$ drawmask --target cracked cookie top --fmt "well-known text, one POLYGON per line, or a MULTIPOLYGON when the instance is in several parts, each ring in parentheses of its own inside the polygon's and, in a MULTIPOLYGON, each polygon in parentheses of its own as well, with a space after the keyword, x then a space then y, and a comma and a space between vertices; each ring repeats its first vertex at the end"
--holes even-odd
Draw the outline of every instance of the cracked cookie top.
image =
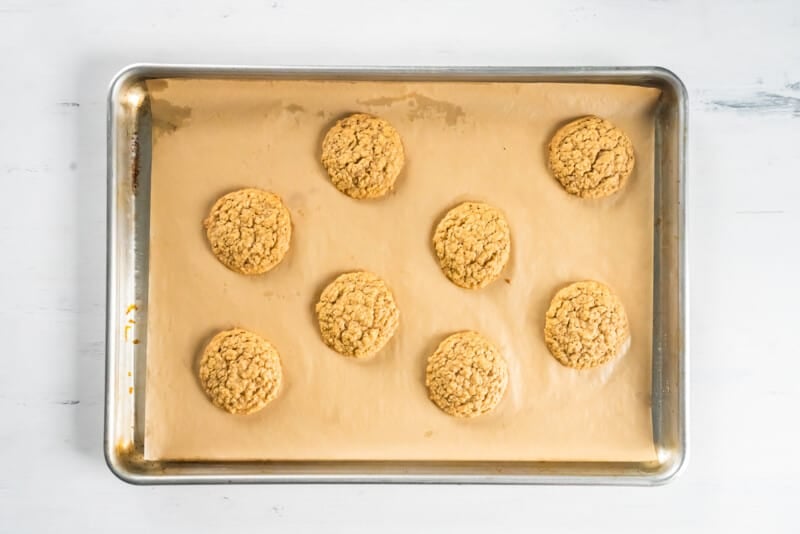
POLYGON ((611 195, 624 187, 634 167, 634 155, 632 143, 626 134, 607 120, 594 116, 589 116, 571 122, 557 131, 549 145, 549 166, 554 176, 568 193, 584 198, 602 198, 611 195))
POLYGON ((205 349, 201 358, 199 369, 200 382, 209 399, 217 406, 233 414, 249 414, 260 410, 278 396, 282 381, 282 368, 278 352, 269 342, 254 333, 241 329, 234 329, 221 332, 214 336, 205 349))
POLYGON ((472 331, 466 331, 451 335, 441 342, 437 349, 428 359, 426 371, 426 383, 430 398, 443 412, 456 417, 475 417, 492 411, 502 399, 508 383, 508 366, 500 351, 489 341, 479 333, 472 331))
POLYGON ((289 212, 279 197, 273 193, 257 189, 249 188, 229 193, 217 200, 204 222, 207 238, 213 252, 220 262, 232 271, 248 275, 262 274, 273 268, 283 259, 289 248, 291 236, 291 220, 289 212))
POLYGON ((328 131, 323 140, 321 160, 330 177, 333 184, 338 190, 355 199, 368 199, 382 197, 392 188, 404 164, 404 150, 400 136, 394 127, 387 121, 367 114, 357 113, 340 120, 328 131))
POLYGON ((316 306, 316 310, 321 336, 326 345, 342 355, 359 358, 368 358, 377 353, 392 337, 399 325, 399 312, 391 292, 383 280, 373 273, 361 271, 342 274, 324 289, 316 306))
POLYGON ((485 203, 465 202, 450 210, 438 224, 433 237, 433 244, 442 271, 452 282, 461 287, 469 289, 483 288, 498 277, 509 259, 511 243, 509 226, 503 213, 498 209, 485 203))
POLYGON ((628 322, 622 302, 607 286, 595 281, 580 281, 572 284, 558 291, 552 301, 546 314, 544 332, 545 342, 552 355, 563 365, 577 369, 588 369, 604 364, 624 351, 630 338, 628 322))

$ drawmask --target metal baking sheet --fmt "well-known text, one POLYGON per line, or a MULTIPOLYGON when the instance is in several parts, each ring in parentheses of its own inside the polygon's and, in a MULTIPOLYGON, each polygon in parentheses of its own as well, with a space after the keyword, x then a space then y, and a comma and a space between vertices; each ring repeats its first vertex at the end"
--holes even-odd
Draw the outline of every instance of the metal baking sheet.
POLYGON ((109 102, 109 251, 106 457, 112 470, 127 481, 145 483, 207 482, 280 482, 303 481, 553 483, 625 483, 654 484, 670 479, 683 465, 686 451, 684 271, 683 238, 683 154, 685 139, 685 91, 677 78, 666 70, 650 68, 598 69, 541 69, 531 68, 499 69, 273 69, 202 67, 136 66, 124 70, 113 82, 109 102), (596 83, 657 87, 662 92, 655 119, 654 290, 653 325, 652 420, 657 460, 642 462, 498 462, 324 461, 260 462, 149 461, 144 458, 144 385, 146 353, 147 302, 151 134, 144 82, 152 78, 196 78, 334 80, 543 82, 596 83))

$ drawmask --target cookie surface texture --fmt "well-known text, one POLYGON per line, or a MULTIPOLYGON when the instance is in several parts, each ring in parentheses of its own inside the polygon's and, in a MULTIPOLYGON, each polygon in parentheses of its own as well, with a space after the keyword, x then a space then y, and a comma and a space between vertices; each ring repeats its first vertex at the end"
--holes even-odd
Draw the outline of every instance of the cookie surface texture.
POLYGON ((549 166, 554 176, 568 193, 584 198, 601 198, 610 196, 624 187, 634 167, 634 154, 632 142, 625 133, 607 120, 594 116, 589 116, 571 122, 557 131, 549 144, 548 155, 549 166))
POLYGON ((228 193, 216 201, 204 223, 207 238, 213 252, 219 261, 229 269, 240 274, 253 275, 266 273, 277 265, 284 257, 289 249, 292 231, 290 214, 280 198, 271 192, 249 188, 228 193))
POLYGON ((375 274, 363 270, 340 275, 322 291, 316 310, 321 337, 327 346, 342 355, 358 358, 369 358, 381 350, 397 330, 399 323, 399 311, 392 294, 386 283, 375 274))
POLYGON ((212 338, 202 354, 199 369, 200 382, 206 394, 213 404, 233 414, 250 414, 260 410, 277 397, 282 385, 282 368, 278 352, 268 341, 254 333, 241 329, 233 329, 220 332, 212 338))
POLYGON ((401 137, 395 128, 386 120, 367 114, 357 113, 340 120, 328 131, 323 140, 321 161, 328 173, 333 184, 338 190, 355 199, 371 199, 381 197, 391 190, 404 164, 405 156, 401 137))
POLYGON ((574 283, 558 291, 551 303, 546 315, 544 332, 545 342, 552 355, 563 365, 577 369, 589 369, 604 364, 624 352, 630 338, 628 320, 621 300, 605 285, 595 281, 583 281, 574 283))
POLYGON ((502 399, 508 384, 508 366, 500 351, 488 340, 477 332, 467 331, 454 334, 442 341, 436 350, 428 359, 426 374, 426 384, 430 398, 443 412, 456 417, 475 417, 492 411, 502 399))
POLYGON ((434 249, 443 273, 454 283, 462 288, 473 289, 483 288, 499 277, 509 258, 511 246, 510 229, 504 214, 498 209, 488 204, 475 202, 465 202, 450 210, 437 225, 433 239, 434 249))

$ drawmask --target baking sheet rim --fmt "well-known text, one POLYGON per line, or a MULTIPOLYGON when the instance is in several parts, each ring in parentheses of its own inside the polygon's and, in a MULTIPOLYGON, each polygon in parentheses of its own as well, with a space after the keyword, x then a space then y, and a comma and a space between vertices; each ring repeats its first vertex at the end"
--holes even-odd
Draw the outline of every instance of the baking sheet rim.
MULTIPOLYGON (((426 482, 616 484, 660 484, 673 479, 685 467, 688 451, 686 381, 688 377, 687 360, 688 330, 686 299, 688 284, 686 277, 685 190, 686 89, 678 77, 666 69, 658 67, 377 67, 248 67, 135 64, 120 71, 111 82, 108 104, 108 173, 107 344, 105 436, 104 450, 107 463, 114 474, 131 483, 226 482, 426 482), (676 167, 678 196, 677 223, 677 264, 673 266, 678 272, 678 330, 681 334, 677 354, 676 406, 677 446, 670 454, 670 462, 653 471, 630 475, 532 474, 412 474, 402 469, 398 472, 313 474, 289 473, 171 474, 162 471, 161 462, 145 462, 152 465, 142 466, 132 442, 117 438, 117 410, 121 392, 117 381, 119 328, 116 312, 118 282, 117 259, 118 176, 117 168, 119 153, 117 113, 121 95, 127 83, 164 76, 226 78, 263 77, 323 79, 327 77, 371 80, 385 79, 500 81, 505 80, 555 82, 614 83, 632 85, 649 85, 631 80, 636 77, 649 79, 650 85, 663 84, 675 93, 677 125, 676 167)), ((174 464, 225 466, 231 462, 168 462, 174 464)), ((343 462, 366 466, 370 462, 343 462)), ((570 462, 577 466, 590 464, 583 462, 570 462)), ((232 462, 242 466, 254 463, 232 462)), ((547 462, 531 462, 537 465, 547 465, 547 462)), ((304 462, 288 462, 298 466, 304 462)))

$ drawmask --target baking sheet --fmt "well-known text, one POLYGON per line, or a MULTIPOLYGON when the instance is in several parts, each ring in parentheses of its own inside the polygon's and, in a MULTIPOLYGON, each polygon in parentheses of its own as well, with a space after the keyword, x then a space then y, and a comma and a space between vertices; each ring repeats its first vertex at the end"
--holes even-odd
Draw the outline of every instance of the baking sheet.
POLYGON ((634 461, 655 459, 650 406, 652 329, 653 115, 659 91, 650 88, 575 84, 180 80, 148 81, 154 129, 152 154, 145 455, 147 459, 623 460, 634 461), (633 339, 627 355, 598 370, 579 372, 562 367, 549 355, 542 339, 543 315, 554 292, 569 281, 594 278, 613 286, 626 305, 633 339), (210 253, 200 224, 216 198, 231 190, 251 185, 280 193, 293 215, 293 244, 285 260, 266 276, 246 277, 227 271, 210 253), (312 308, 322 288, 339 272, 357 269, 374 270, 390 284, 402 313, 399 332, 376 358, 365 363, 344 358, 326 348, 318 336, 312 308), (545 166, 546 144, 558 126, 577 116, 599 113, 622 127, 632 138, 638 162, 626 190, 609 200, 587 201, 568 196, 550 176, 545 166), (320 138, 337 117, 356 111, 372 112, 391 121, 403 137, 408 161, 392 195, 373 202, 351 200, 334 189, 318 161, 320 138), (235 326, 250 329, 268 338, 281 352, 285 382, 281 396, 261 413, 245 417, 232 416, 209 404, 194 372, 201 349, 216 331, 235 326), (449 418, 428 401, 424 385, 425 359, 444 336, 463 329, 476 329, 495 341, 509 362, 511 377, 508 392, 495 413, 471 421, 449 418), (430 244, 432 230, 442 213, 463 200, 483 200, 504 209, 512 229, 512 255, 501 280, 478 292, 463 290, 448 282, 437 266, 430 244))

